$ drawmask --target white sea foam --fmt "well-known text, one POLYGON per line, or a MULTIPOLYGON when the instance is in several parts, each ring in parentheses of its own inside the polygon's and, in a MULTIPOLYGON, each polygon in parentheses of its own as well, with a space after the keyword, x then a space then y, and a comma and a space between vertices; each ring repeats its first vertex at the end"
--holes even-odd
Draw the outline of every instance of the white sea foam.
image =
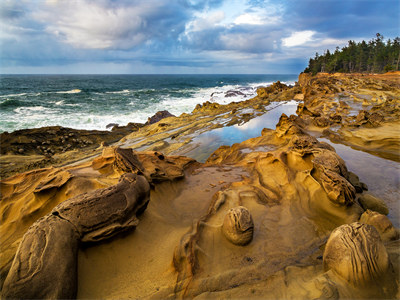
POLYGON ((126 94, 132 92, 128 89, 125 89, 121 91, 116 91, 104 92, 107 94, 126 94))
POLYGON ((74 90, 64 91, 60 91, 54 93, 61 94, 74 94, 81 93, 81 90, 79 89, 72 89, 74 90))
POLYGON ((57 106, 65 105, 64 104, 64 100, 59 100, 61 101, 50 101, 48 102, 57 106))
POLYGON ((36 106, 34 107, 21 107, 14 109, 14 112, 18 113, 16 114, 21 114, 31 111, 44 111, 46 108, 42 106, 36 106))
POLYGON ((27 93, 17 93, 19 94, 14 94, 0 95, 0 98, 14 97, 23 96, 27 95, 27 93))

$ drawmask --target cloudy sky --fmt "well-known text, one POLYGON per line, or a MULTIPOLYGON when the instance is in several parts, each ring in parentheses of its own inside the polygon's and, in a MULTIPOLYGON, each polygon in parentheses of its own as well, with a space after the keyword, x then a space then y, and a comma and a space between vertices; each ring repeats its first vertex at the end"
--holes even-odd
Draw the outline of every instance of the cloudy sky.
POLYGON ((386 38, 393 38, 399 35, 400 0, 203 0, 0 0, 0 73, 83 73, 87 74, 106 73, 159 73, 163 74, 176 73, 298 73, 306 67, 309 57, 328 49, 334 50, 337 45, 344 46, 348 40, 371 40, 378 31, 386 38))

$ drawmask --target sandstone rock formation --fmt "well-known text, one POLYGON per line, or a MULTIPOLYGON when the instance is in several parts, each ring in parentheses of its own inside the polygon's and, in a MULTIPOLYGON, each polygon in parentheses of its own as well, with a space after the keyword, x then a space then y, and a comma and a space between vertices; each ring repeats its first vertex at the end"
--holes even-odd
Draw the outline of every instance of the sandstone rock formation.
POLYGON ((387 253, 378 233, 374 227, 357 223, 353 223, 340 226, 334 230, 330 236, 326 245, 324 253, 324 266, 325 270, 332 270, 347 281, 352 284, 361 286, 371 284, 375 279, 380 277, 388 271, 389 267, 389 261, 387 253))
POLYGON ((117 185, 83 194, 65 201, 60 204, 49 214, 35 222, 24 236, 18 249, 14 260, 2 290, 3 297, 13 299, 70 299, 76 297, 77 287, 77 254, 79 242, 96 242, 107 239, 121 232, 135 228, 139 221, 137 216, 144 211, 149 200, 150 186, 144 177, 133 174, 124 174, 117 185))
POLYGON ((335 127, 333 132, 327 129, 323 134, 332 139, 376 154, 399 162, 400 133, 395 128, 399 129, 400 104, 398 100, 400 96, 399 75, 374 75, 366 76, 359 74, 319 74, 315 77, 308 74, 300 74, 298 82, 304 96, 304 102, 299 106, 298 113, 304 120, 308 128, 320 132, 329 127, 335 127))
MULTIPOLYGON (((20 174, 1 181, 1 191, 0 214, 1 218, 0 229, 0 247, 2 254, 0 258, 1 283, 4 281, 18 246, 24 234, 35 221, 49 213, 58 204, 85 193, 114 186, 125 172, 144 175, 148 182, 172 181, 184 177, 183 169, 195 161, 191 159, 179 156, 165 156, 157 152, 136 153, 130 149, 110 148, 103 148, 103 154, 91 161, 75 166, 41 169, 20 174)), ((121 223, 121 226, 128 226, 129 221, 127 218, 126 223, 121 223)), ((96 225, 91 223, 86 227, 92 227, 96 225)), ((114 229, 119 230, 117 224, 114 229)), ((95 207, 91 211, 96 212, 95 207)), ((111 233, 112 229, 106 229, 111 233)), ((85 218, 89 217, 87 212, 85 218)), ((54 212, 61 214, 63 212, 54 212)))
POLYGON ((361 215, 360 219, 360 223, 371 225, 375 227, 375 228, 378 232, 382 240, 385 241, 395 240, 399 239, 399 230, 394 227, 392 223, 388 218, 388 217, 375 211, 367 210, 361 215))
POLYGON ((251 242, 253 236, 254 226, 252 218, 250 213, 243 205, 238 207, 232 208, 226 213, 222 227, 222 231, 225 237, 231 242, 236 245, 246 245, 251 242))
POLYGON ((374 195, 381 195, 362 182, 355 173, 349 171, 344 161, 330 144, 320 141, 322 136, 394 160, 398 158, 398 82, 369 76, 325 75, 314 76, 301 75, 297 86, 290 88, 277 83, 270 89, 261 89, 254 99, 223 105, 207 102, 197 107, 193 112, 143 127, 118 142, 119 147, 106 147, 98 157, 94 151, 91 158, 68 166, 39 169, 1 180, 0 224, 1 270, 3 278, 7 273, 15 254, 15 259, 3 290, 3 297, 70 297, 87 298, 151 298, 155 299, 194 298, 198 299, 231 298, 312 299, 395 298, 399 291, 397 279, 400 273, 400 250, 399 230, 393 226, 396 214, 390 204, 365 192, 369 187, 374 195), (170 153, 182 153, 198 145, 192 143, 193 137, 212 129, 246 122, 264 111, 269 102, 293 99, 303 100, 298 107, 298 115, 282 115, 275 129, 263 129, 260 136, 217 149, 203 164, 186 157, 166 155, 170 153), (142 194, 145 200, 133 208, 136 193, 142 194), (112 239, 117 233, 134 228, 134 232, 112 239), (137 227, 137 215, 147 206, 145 210, 137 227), (62 264, 54 263, 56 257, 64 257, 62 264), (134 151, 130 148, 149 149, 153 151, 134 151), (50 281, 50 275, 53 282, 45 286, 41 283, 50 281), (111 242, 97 243, 105 239, 111 242))
POLYGON ((397 289, 394 275, 387 251, 376 229, 373 226, 357 223, 346 224, 339 227, 332 232, 326 245, 323 258, 325 270, 332 270, 334 274, 345 280, 346 283, 357 289, 364 290, 361 294, 365 294, 366 289, 369 293, 369 297, 377 297, 381 298, 393 297, 397 289))
POLYGON ((390 212, 387 206, 383 200, 376 197, 368 193, 364 193, 359 196, 358 200, 361 206, 366 210, 368 209, 382 214, 386 215, 390 212))
MULTIPOLYGON (((355 202, 356 190, 347 179, 350 175, 343 161, 334 151, 332 147, 304 133, 298 120, 294 117, 282 116, 276 130, 264 130, 262 136, 248 140, 230 147, 224 146, 215 151, 207 161, 207 165, 231 165, 240 166, 249 172, 248 176, 216 194, 209 206, 208 212, 181 238, 180 245, 175 248, 173 263, 178 275, 173 293, 179 297, 194 297, 200 295, 213 298, 223 294, 232 286, 251 286, 253 281, 266 280, 285 265, 290 265, 296 257, 301 260, 313 255, 318 256, 314 251, 324 244, 332 229, 344 223, 357 221, 364 210, 355 202), (239 247, 240 241, 232 231, 238 232, 233 224, 240 223, 240 212, 246 217, 243 224, 254 224, 254 239, 244 247, 239 247), (218 229, 222 226, 224 236, 218 235, 218 229), (244 214, 245 209, 240 206, 246 207, 249 213, 244 214), (215 260, 219 261, 217 268, 215 260)), ((306 298, 317 294, 325 286, 318 286, 307 292, 306 298)), ((165 291, 154 295, 163 297, 169 294, 165 291)), ((271 293, 270 287, 263 286, 267 290, 271 293)), ((289 297, 290 293, 278 297, 289 297)), ((249 234, 246 243, 251 239, 249 234)))

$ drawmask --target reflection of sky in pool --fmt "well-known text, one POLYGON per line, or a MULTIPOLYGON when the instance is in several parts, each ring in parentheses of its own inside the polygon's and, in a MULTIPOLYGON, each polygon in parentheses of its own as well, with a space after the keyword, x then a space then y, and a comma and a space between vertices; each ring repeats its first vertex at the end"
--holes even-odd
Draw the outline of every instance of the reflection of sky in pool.
POLYGON ((264 128, 268 128, 275 129, 280 117, 284 113, 287 115, 295 114, 297 107, 297 101, 290 101, 272 109, 261 116, 257 117, 242 125, 236 125, 217 129, 204 133, 193 139, 192 143, 199 145, 195 149, 183 154, 196 159, 199 161, 204 162, 209 156, 213 152, 221 146, 224 145, 230 146, 235 143, 239 143, 250 138, 256 137, 261 135, 261 130, 264 128))
POLYGON ((397 228, 400 224, 400 206, 399 202, 400 198, 400 164, 397 162, 378 157, 365 152, 352 149, 351 147, 340 144, 335 144, 324 138, 320 138, 319 140, 331 144, 335 149, 337 153, 345 162, 348 170, 358 175, 361 181, 367 184, 369 191, 372 194, 384 200, 389 208, 389 218, 397 228))

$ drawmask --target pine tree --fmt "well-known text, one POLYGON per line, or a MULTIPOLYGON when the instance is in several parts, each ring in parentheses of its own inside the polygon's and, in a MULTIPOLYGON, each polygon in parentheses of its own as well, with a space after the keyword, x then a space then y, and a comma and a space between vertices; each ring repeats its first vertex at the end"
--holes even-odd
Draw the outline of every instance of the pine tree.
POLYGON ((310 58, 308 67, 303 71, 307 73, 330 72, 386 72, 392 70, 399 70, 400 62, 400 39, 398 36, 393 40, 388 40, 385 45, 383 34, 377 33, 375 38, 368 42, 363 41, 358 43, 352 40, 348 41, 348 44, 341 49, 338 46, 333 54, 328 50, 325 51, 323 55, 316 54, 314 58, 310 58))

